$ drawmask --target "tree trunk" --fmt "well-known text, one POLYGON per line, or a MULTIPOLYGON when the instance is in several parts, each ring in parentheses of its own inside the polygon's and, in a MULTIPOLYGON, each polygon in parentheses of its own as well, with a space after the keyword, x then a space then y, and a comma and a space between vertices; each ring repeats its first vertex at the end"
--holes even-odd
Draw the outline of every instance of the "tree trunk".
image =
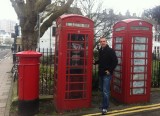
POLYGON ((33 31, 34 32, 23 31, 22 34, 23 35, 22 38, 22 44, 23 50, 36 50, 37 46, 38 34, 37 33, 33 31))

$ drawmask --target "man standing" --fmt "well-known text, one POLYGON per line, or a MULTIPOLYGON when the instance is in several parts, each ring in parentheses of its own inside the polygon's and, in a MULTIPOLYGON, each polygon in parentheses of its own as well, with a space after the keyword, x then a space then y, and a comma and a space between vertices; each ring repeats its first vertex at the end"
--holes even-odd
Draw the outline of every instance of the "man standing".
POLYGON ((107 110, 109 106, 110 89, 110 82, 112 77, 113 71, 118 63, 118 60, 114 50, 108 46, 108 44, 106 38, 102 37, 99 39, 101 47, 99 50, 99 60, 94 62, 94 64, 99 64, 99 77, 100 85, 100 89, 102 93, 102 105, 101 103, 102 111, 102 115, 103 115, 107 114, 107 110))

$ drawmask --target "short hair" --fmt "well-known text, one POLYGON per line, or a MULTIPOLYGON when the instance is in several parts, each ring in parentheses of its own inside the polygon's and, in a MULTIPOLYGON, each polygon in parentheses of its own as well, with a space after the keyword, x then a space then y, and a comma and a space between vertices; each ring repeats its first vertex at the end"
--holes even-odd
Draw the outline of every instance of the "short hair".
POLYGON ((104 36, 101 36, 100 39, 105 38, 104 36))
POLYGON ((101 38, 100 36, 99 42, 100 40, 101 39, 105 39, 106 41, 107 42, 108 42, 106 38, 102 36, 101 38))

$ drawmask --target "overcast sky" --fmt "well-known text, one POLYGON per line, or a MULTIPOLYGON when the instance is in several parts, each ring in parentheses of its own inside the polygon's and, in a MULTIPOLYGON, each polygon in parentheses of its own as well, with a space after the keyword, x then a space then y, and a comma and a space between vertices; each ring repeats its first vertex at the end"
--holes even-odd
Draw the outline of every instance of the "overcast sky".
POLYGON ((11 4, 10 0, 0 0, 0 19, 8 19, 17 20, 17 16, 11 4))
MULTIPOLYGON (((146 9, 154 7, 160 5, 160 0, 104 0, 103 7, 107 9, 110 8, 114 9, 114 12, 117 13, 122 12, 120 13, 125 14, 127 10, 129 10, 131 14, 136 13, 138 17, 139 16, 140 16, 144 9, 146 9)), ((10 0, 0 0, 1 4, 0 5, 0 19, 8 19, 17 20, 17 16, 10 2, 10 0)))
POLYGON ((103 4, 104 2, 103 7, 106 8, 110 8, 114 9, 114 12, 117 13, 122 12, 120 13, 125 14, 127 10, 129 10, 132 16, 133 13, 135 13, 138 15, 136 16, 141 16, 141 13, 146 9, 152 8, 156 6, 160 5, 160 0, 102 0, 104 1, 103 4))

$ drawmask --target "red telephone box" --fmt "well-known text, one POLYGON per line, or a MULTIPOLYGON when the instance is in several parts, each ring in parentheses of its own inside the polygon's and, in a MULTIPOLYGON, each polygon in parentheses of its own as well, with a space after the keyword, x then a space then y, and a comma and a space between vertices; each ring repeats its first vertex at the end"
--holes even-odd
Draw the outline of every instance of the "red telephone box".
POLYGON ((54 80, 54 104, 58 112, 63 112, 64 110, 68 110, 80 108, 89 107, 91 106, 91 98, 92 76, 92 69, 93 47, 94 29, 93 31, 94 26, 93 21, 83 16, 74 14, 71 14, 67 15, 63 15, 57 19, 56 24, 57 24, 56 35, 55 51, 54 80))
POLYGON ((131 103, 148 102, 150 99, 151 72, 152 44, 152 24, 149 23, 145 21, 138 19, 127 19, 118 22, 114 25, 113 30, 113 42, 112 46, 115 50, 118 58, 118 65, 115 70, 112 82, 111 93, 112 97, 121 102, 126 103, 131 103))

